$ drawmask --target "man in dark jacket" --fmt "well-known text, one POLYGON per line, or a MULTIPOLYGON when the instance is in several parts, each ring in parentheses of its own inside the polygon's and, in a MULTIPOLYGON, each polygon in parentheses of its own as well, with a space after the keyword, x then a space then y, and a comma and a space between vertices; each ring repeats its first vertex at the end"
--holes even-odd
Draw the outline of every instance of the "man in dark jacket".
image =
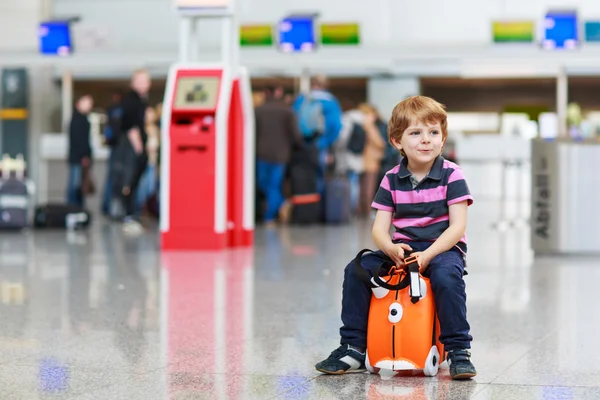
POLYGON ((282 87, 271 84, 265 90, 265 103, 255 109, 256 137, 257 176, 257 185, 260 191, 266 196, 267 208, 264 217, 265 224, 270 227, 274 225, 276 219, 285 201, 282 191, 282 185, 285 174, 286 167, 290 159, 293 147, 302 144, 302 140, 295 115, 290 107, 283 102, 284 91, 282 87))
POLYGON ((151 85, 151 78, 148 71, 142 69, 134 72, 131 82, 131 91, 125 95, 121 104, 122 115, 121 120, 121 134, 119 144, 115 150, 115 158, 113 166, 115 173, 115 185, 119 187, 123 197, 125 211, 124 230, 129 233, 141 233, 143 229, 139 222, 135 220, 136 208, 136 193, 140 179, 146 168, 148 159, 146 151, 147 135, 145 129, 145 116, 148 105, 148 96, 151 85))
POLYGON ((69 128, 69 151, 68 155, 69 169, 69 177, 67 189, 67 202, 72 205, 83 206, 84 200, 81 190, 83 174, 83 169, 90 167, 92 153, 90 143, 90 124, 88 116, 93 107, 93 101, 92 97, 88 95, 83 95, 77 102, 74 108, 72 117, 69 128))
POLYGON ((111 211, 110 208, 114 196, 113 189, 112 174, 114 155, 114 149, 118 142, 118 136, 120 132, 120 123, 122 115, 122 111, 121 106, 122 96, 120 92, 114 92, 112 98, 112 103, 106 113, 106 118, 107 118, 104 130, 104 137, 105 143, 109 148, 109 158, 107 164, 107 170, 101 207, 103 215, 109 216, 111 211))

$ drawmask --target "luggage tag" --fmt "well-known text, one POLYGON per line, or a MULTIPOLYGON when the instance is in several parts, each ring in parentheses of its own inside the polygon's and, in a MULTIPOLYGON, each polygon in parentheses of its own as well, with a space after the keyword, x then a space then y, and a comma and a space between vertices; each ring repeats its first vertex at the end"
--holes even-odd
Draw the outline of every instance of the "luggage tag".
POLYGON ((410 279, 410 292, 411 302, 414 304, 418 302, 423 296, 421 289, 419 268, 418 259, 416 256, 410 256, 405 258, 404 261, 407 267, 408 272, 410 279))

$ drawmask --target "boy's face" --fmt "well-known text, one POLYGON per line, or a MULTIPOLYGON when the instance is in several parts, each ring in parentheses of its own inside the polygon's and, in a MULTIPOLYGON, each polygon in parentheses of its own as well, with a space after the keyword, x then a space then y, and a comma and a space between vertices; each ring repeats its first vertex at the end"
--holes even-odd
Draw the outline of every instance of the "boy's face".
POLYGON ((444 142, 441 125, 437 122, 433 124, 427 123, 413 119, 410 125, 404 132, 399 142, 395 141, 395 147, 399 150, 404 150, 408 159, 411 163, 423 165, 433 162, 441 153, 444 142))

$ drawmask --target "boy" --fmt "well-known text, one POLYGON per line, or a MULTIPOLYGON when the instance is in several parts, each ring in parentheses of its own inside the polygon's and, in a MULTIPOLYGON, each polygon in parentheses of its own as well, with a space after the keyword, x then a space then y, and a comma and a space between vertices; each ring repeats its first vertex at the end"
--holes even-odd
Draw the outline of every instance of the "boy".
MULTIPOLYGON (((468 207, 473 201, 462 171, 457 165, 443 159, 441 154, 447 135, 447 115, 443 106, 431 98, 416 95, 399 103, 394 109, 388 128, 388 140, 403 156, 401 163, 386 173, 371 205, 377 212, 372 231, 372 238, 379 251, 362 256, 362 265, 372 274, 388 256, 399 267, 403 266, 405 251, 411 251, 418 257, 421 273, 430 278, 441 330, 440 341, 445 345, 452 379, 468 379, 476 375, 476 370, 470 360, 470 327, 466 317, 466 299, 465 284, 463 279, 467 246, 465 233, 468 207), (389 233, 392 222, 396 230, 391 239, 389 233)), ((350 263, 346 268, 343 284, 341 346, 332 352, 328 358, 315 366, 318 371, 328 374, 340 374, 365 370, 365 353, 368 315, 372 292, 353 272, 354 265, 350 263)))

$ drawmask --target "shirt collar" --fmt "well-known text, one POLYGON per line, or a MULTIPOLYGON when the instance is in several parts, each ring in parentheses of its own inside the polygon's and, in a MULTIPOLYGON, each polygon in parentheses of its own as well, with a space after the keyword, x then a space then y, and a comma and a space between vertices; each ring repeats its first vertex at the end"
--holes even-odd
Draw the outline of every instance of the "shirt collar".
MULTIPOLYGON (((441 180, 444 161, 444 159, 441 155, 436 158, 433 164, 431 169, 427 175, 426 178, 437 180, 441 180)), ((400 178, 406 178, 412 175, 407 166, 409 160, 405 157, 403 157, 400 163, 399 170, 397 176, 400 178)))

